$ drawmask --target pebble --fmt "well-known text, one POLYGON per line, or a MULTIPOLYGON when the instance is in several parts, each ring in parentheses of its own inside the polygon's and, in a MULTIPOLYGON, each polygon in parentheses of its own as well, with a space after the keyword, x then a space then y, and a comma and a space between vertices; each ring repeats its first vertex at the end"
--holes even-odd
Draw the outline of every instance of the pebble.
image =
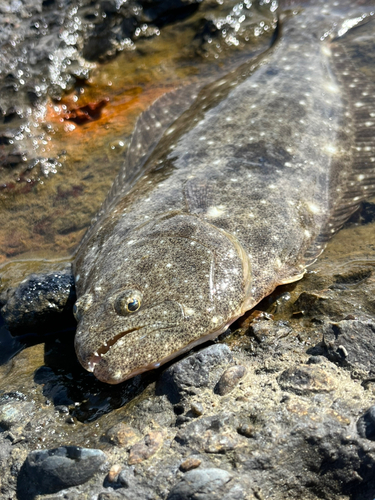
POLYGON ((237 432, 242 435, 249 438, 254 437, 255 431, 254 427, 252 425, 246 424, 242 424, 237 428, 237 432))
POLYGON ((38 494, 55 493, 63 489, 85 483, 96 473, 106 460, 106 456, 101 450, 95 449, 82 448, 75 446, 67 446, 48 450, 40 450, 32 451, 27 457, 21 475, 20 482, 27 491, 31 490, 38 494))
POLYGON ((130 451, 128 462, 129 465, 140 463, 154 455, 161 447, 164 441, 162 432, 158 431, 150 431, 145 437, 142 441, 133 445, 130 451))
POLYGON ((182 472, 186 472, 197 468, 200 466, 201 462, 201 460, 197 458, 191 457, 190 457, 180 464, 180 467, 179 467, 182 472))
POLYGON ((191 404, 191 410, 193 414, 197 416, 200 416, 204 413, 204 409, 201 403, 197 402, 191 404))
POLYGON ((229 368, 223 373, 215 389, 215 392, 222 396, 228 393, 234 389, 234 388, 243 377, 245 375, 246 371, 245 367, 241 365, 237 365, 229 368))
POLYGON ((123 467, 119 464, 114 464, 110 469, 107 476, 108 481, 112 483, 112 481, 113 483, 119 474, 122 468, 123 467))
POLYGON ((207 468, 188 471, 179 483, 173 487, 166 500, 210 500, 222 498, 226 500, 241 500, 246 498, 246 494, 233 478, 233 475, 226 471, 218 468, 207 468))
POLYGON ((112 427, 107 431, 106 436, 109 442, 119 447, 129 448, 141 439, 142 435, 138 431, 132 427, 121 422, 112 427))

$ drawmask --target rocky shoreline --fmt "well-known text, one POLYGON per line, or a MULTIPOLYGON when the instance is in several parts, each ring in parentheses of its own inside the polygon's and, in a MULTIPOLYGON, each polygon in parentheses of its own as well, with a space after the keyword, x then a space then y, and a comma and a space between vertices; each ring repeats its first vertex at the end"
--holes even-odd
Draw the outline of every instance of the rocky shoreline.
POLYGON ((375 490, 374 473, 375 462, 374 359, 375 265, 371 257, 374 246, 374 223, 367 217, 374 205, 368 204, 360 219, 347 225, 328 246, 327 250, 301 282, 282 287, 260 305, 259 311, 238 322, 217 342, 206 345, 166 368, 137 377, 118 386, 108 386, 99 382, 81 368, 75 358, 71 331, 45 337, 45 343, 28 347, 0 368, 1 389, 0 410, 1 497, 9 499, 137 499, 214 499, 219 495, 226 499, 337 499, 370 500, 375 490))
MULTIPOLYGON (((300 282, 281 287, 216 341, 196 349, 173 363, 113 387, 101 383, 80 367, 73 349, 74 325, 71 309, 75 296, 69 265, 54 264, 53 274, 35 274, 17 287, 2 281, 0 302, 4 324, 0 325, 0 490, 0 498, 6 500, 140 500, 213 500, 220 497, 226 500, 372 500, 375 496, 375 385, 374 369, 375 303, 375 200, 369 200, 329 244, 327 249, 300 282)), ((0 129, 0 171, 4 173, 21 168, 53 169, 60 158, 40 158, 34 143, 45 139, 45 125, 29 127, 48 99, 58 100, 72 85, 87 78, 91 68, 145 37, 150 37, 173 20, 189 18, 199 7, 200 1, 186 0, 124 2, 56 1, 7 0, 1 4, 0 107, 2 118, 0 129), (23 60, 24 47, 33 47, 29 61, 23 60)), ((210 40, 222 40, 222 30, 233 37, 235 22, 207 16, 199 24, 195 50, 205 54, 214 49, 210 40)))

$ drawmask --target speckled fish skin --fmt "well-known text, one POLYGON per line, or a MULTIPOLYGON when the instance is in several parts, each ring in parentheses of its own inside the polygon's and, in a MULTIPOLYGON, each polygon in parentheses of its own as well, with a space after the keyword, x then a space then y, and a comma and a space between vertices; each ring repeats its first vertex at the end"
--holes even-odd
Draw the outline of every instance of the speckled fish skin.
POLYGON ((140 123, 131 146, 127 164, 119 176, 106 203, 79 249, 74 267, 78 297, 76 312, 78 323, 75 345, 80 363, 104 382, 117 383, 158 366, 196 345, 223 332, 233 321, 255 305, 278 285, 300 279, 306 268, 322 250, 329 236, 337 231, 367 193, 374 190, 373 149, 375 100, 364 80, 359 81, 345 53, 345 41, 338 36, 361 21, 360 15, 371 19, 371 5, 317 1, 306 5, 299 14, 285 17, 280 38, 267 54, 201 90, 192 105, 167 130, 141 161, 135 151, 144 148, 140 123), (135 312, 123 311, 121 304, 137 296, 142 306, 135 312), (131 165, 132 154, 139 169, 131 165))

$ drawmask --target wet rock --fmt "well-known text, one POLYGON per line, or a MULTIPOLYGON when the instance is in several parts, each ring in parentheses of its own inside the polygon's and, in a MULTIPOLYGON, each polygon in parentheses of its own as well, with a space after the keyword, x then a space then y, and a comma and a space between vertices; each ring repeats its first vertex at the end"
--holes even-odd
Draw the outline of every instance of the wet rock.
POLYGON ((130 426, 123 424, 125 423, 120 422, 108 430, 106 434, 107 439, 113 444, 120 447, 128 448, 140 440, 142 436, 138 431, 130 426))
POLYGON ((375 406, 372 406, 358 419, 357 424, 357 429, 360 436, 370 440, 375 441, 375 406))
POLYGON ((213 500, 216 498, 224 498, 227 500, 238 500, 245 499, 245 493, 241 487, 236 482, 232 474, 224 470, 215 468, 200 469, 187 472, 183 478, 171 491, 166 500, 213 500))
POLYGON ((327 350, 328 358, 332 361, 351 369, 364 370, 368 374, 374 372, 375 346, 375 321, 366 319, 368 320, 343 320, 336 323, 326 323, 324 329, 324 344, 327 350))
POLYGON ((245 375, 246 371, 245 367, 241 365, 237 365, 228 369, 224 372, 215 388, 215 392, 222 396, 232 391, 241 379, 245 375))
POLYGON ((7 403, 1 404, 0 402, 0 429, 7 430, 11 429, 14 425, 25 425, 27 422, 27 417, 34 407, 34 405, 32 402, 22 401, 16 401, 12 401, 7 403))
POLYGON ((2 315, 8 327, 13 334, 19 334, 34 329, 37 325, 39 333, 43 326, 47 328, 63 329, 70 325, 74 325, 74 319, 72 313, 73 305, 76 299, 74 281, 73 277, 69 271, 63 273, 59 272, 48 274, 32 274, 15 289, 11 290, 7 293, 7 298, 5 306, 1 310, 2 315))
POLYGON ((160 449, 163 444, 164 439, 163 437, 163 433, 159 431, 152 431, 148 433, 142 441, 134 445, 130 450, 128 462, 129 465, 140 463, 154 455, 160 449))
POLYGON ((293 367, 286 369, 278 378, 278 383, 282 389, 300 395, 315 393, 324 393, 334 391, 337 385, 335 380, 328 374, 326 369, 317 365, 300 365, 302 366, 293 367))
POLYGON ((73 446, 68 446, 49 450, 33 451, 28 455, 18 479, 18 491, 21 498, 27 498, 31 497, 31 493, 40 494, 54 493, 66 488, 82 484, 89 480, 99 469, 103 465, 106 460, 106 456, 101 450, 93 449, 81 448, 73 446))
POLYGON ((215 366, 232 362, 233 358, 230 350, 227 345, 219 344, 215 344, 189 356, 176 363, 171 366, 163 373, 159 382, 157 392, 160 394, 168 394, 172 401, 177 402, 182 394, 187 393, 194 393, 196 389, 210 386, 210 373, 215 366))

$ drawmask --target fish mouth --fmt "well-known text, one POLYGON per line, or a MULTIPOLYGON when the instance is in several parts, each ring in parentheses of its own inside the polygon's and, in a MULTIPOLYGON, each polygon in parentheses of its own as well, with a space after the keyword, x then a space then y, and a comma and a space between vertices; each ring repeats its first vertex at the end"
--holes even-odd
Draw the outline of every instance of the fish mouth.
POLYGON ((106 342, 100 347, 95 351, 88 361, 86 369, 90 372, 94 372, 96 365, 98 365, 103 358, 103 356, 109 352, 112 347, 124 337, 130 333, 140 330, 144 327, 139 326, 138 327, 134 327, 127 330, 119 333, 106 342))
MULTIPOLYGON (((115 376, 107 369, 104 356, 109 352, 112 347, 126 335, 132 332, 141 330, 146 328, 141 326, 132 328, 118 334, 99 348, 89 360, 87 370, 93 373, 99 380, 108 384, 118 384, 144 373, 158 368, 166 363, 183 354, 202 343, 215 338, 226 330, 231 323, 240 316, 236 316, 233 320, 227 322, 219 328, 195 340, 166 356, 162 356, 158 359, 154 361, 142 363, 136 367, 135 366, 127 372, 123 371, 119 376, 115 376)), ((152 331, 166 330, 168 328, 159 328, 152 329, 152 331)), ((148 330, 147 334, 152 333, 148 330)))

